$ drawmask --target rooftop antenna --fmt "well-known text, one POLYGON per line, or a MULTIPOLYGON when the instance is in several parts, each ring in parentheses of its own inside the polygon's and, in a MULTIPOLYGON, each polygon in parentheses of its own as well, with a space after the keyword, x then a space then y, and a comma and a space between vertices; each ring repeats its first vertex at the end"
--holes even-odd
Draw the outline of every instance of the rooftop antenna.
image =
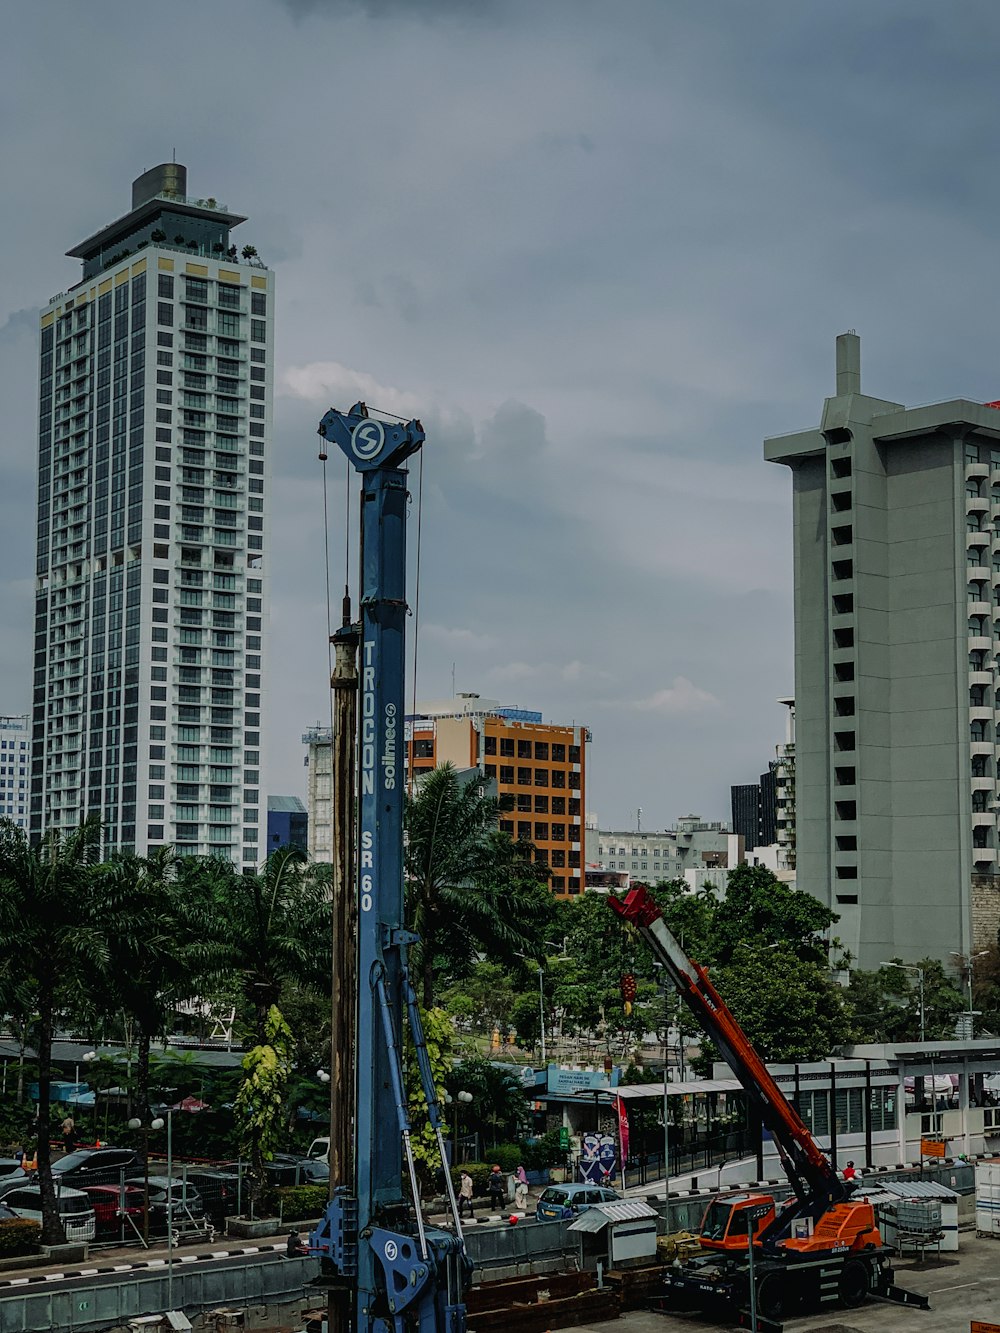
POLYGON ((641 826, 642 814, 642 809, 640 806, 637 810, 637 833, 641 834, 642 830, 641 826))
POLYGON ((456 698, 456 663, 453 661, 451 674, 452 678, 452 697, 456 698))

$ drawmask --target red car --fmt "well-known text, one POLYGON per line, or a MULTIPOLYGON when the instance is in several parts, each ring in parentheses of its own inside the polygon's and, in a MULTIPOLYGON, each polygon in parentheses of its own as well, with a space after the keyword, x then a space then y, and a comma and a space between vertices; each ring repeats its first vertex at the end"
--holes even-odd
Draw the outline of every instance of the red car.
POLYGON ((141 1231, 144 1208, 144 1194, 142 1189, 132 1185, 126 1185, 123 1190, 116 1185, 96 1185, 87 1187, 83 1192, 87 1195, 95 1214, 97 1232, 99 1236, 119 1235, 123 1224, 127 1235, 136 1235, 126 1218, 131 1218, 136 1228, 141 1231))

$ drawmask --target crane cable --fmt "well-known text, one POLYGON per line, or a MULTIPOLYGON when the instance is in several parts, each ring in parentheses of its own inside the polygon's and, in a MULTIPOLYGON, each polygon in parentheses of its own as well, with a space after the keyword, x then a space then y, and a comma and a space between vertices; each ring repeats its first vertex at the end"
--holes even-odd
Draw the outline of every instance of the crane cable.
MULTIPOLYGON (((417 709, 417 683, 420 607, 423 488, 424 455, 422 446, 419 452, 417 502, 417 535, 416 544, 413 645, 411 727, 411 744, 415 752, 415 744, 413 739, 417 709)), ((414 775, 414 756, 409 754, 407 793, 412 799, 414 775)))

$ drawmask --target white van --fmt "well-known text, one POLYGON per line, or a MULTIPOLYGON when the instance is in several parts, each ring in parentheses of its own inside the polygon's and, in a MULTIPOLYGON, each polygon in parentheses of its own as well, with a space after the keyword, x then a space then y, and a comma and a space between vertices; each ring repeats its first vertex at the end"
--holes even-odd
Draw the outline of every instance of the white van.
POLYGON ((316 1137, 311 1143, 308 1149, 307 1155, 309 1159, 323 1162, 329 1165, 329 1159, 330 1137, 316 1137))
MULTIPOLYGON (((57 1200, 61 1220, 65 1230, 67 1243, 92 1242, 96 1234, 96 1216, 89 1197, 82 1191, 65 1187, 58 1191, 57 1200)), ((37 1185, 26 1185, 3 1192, 3 1203, 15 1211, 20 1218, 42 1223, 42 1212, 40 1190, 37 1185)))

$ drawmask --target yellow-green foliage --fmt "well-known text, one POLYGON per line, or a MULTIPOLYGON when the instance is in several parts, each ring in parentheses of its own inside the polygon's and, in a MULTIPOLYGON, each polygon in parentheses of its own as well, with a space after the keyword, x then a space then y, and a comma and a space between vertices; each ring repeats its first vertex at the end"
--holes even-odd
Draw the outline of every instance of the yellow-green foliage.
MULTIPOLYGON (((410 1041, 407 1052, 407 1101, 412 1130, 412 1142, 415 1159, 427 1178, 442 1165, 436 1140, 428 1120, 426 1100, 423 1093, 415 1051, 410 1041)), ((421 1019, 434 1082, 439 1099, 443 1103, 444 1081, 452 1066, 455 1031, 452 1019, 443 1008, 435 1007, 427 1011, 421 1010, 421 1019)))
POLYGON ((291 1071, 292 1033, 277 1006, 272 1005, 268 1012, 265 1027, 265 1043, 254 1047, 244 1056, 242 1063, 244 1074, 234 1105, 234 1115, 240 1135, 242 1150, 254 1160, 270 1161, 279 1142, 285 1095, 291 1071))

